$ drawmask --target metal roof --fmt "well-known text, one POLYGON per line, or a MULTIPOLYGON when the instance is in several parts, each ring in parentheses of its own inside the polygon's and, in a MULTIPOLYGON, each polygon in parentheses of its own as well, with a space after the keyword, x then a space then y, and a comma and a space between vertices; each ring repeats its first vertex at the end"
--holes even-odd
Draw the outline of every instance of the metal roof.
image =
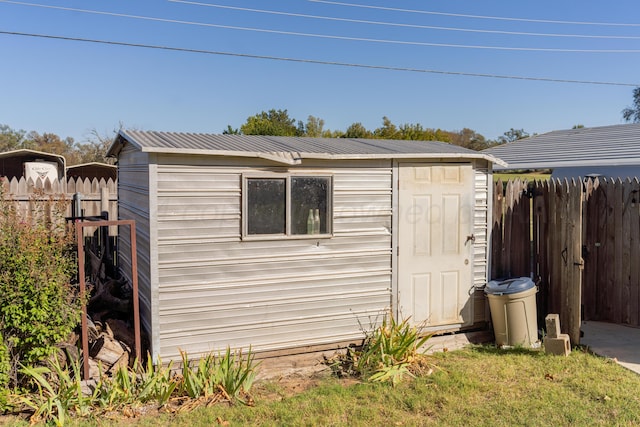
POLYGON ((24 172, 23 167, 23 163, 43 160, 56 163, 58 166, 58 173, 61 178, 64 174, 66 161, 64 156, 56 154, 26 149, 17 149, 19 150, 8 151, 0 153, 0 176, 6 176, 10 178, 14 177, 18 178, 22 177, 24 172))
POLYGON ((495 169, 541 169, 580 166, 603 166, 640 165, 640 124, 624 124, 599 127, 554 131, 534 136, 484 150, 483 152, 500 158, 508 163, 507 167, 495 169))
POLYGON ((116 156, 125 142, 129 142, 144 152, 247 157, 261 158, 285 164, 300 164, 303 159, 360 159, 391 158, 405 159, 426 158, 480 158, 495 163, 502 163, 487 153, 482 153, 442 142, 368 139, 292 137, 182 133, 127 130, 121 130, 108 151, 108 156, 116 156))

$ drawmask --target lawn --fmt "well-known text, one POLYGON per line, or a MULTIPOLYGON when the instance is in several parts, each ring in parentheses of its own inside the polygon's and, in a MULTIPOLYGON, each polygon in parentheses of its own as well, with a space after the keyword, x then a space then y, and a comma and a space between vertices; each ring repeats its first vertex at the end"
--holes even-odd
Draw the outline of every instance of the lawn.
POLYGON ((179 414, 167 414, 153 410, 143 416, 127 419, 82 421, 78 425, 121 426, 196 426, 201 425, 250 426, 396 426, 443 425, 501 426, 524 425, 530 426, 569 425, 640 425, 640 377, 613 362, 576 349, 567 357, 545 355, 543 351, 526 349, 500 350, 492 346, 476 346, 468 349, 434 354, 429 360, 433 368, 433 374, 415 380, 407 379, 394 388, 390 384, 366 383, 336 378, 327 373, 318 377, 297 377, 256 384, 252 390, 255 401, 254 406, 220 404, 179 414))

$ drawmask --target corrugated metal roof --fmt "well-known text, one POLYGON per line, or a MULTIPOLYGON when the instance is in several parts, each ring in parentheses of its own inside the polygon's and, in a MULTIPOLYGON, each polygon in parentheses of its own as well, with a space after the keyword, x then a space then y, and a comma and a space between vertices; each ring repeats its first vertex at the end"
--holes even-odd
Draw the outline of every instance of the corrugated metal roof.
POLYGON ((530 137, 485 150, 483 152, 500 158, 508 163, 507 169, 540 169, 579 166, 597 166, 640 165, 640 124, 625 124, 599 127, 554 131, 530 137))
POLYGON ((262 158, 286 164, 298 164, 304 159, 356 159, 389 158, 433 158, 437 157, 458 158, 481 158, 495 163, 500 161, 487 154, 474 151, 450 144, 432 141, 418 141, 363 139, 288 137, 242 135, 227 135, 121 130, 109 150, 108 155, 115 156, 119 151, 121 144, 126 140, 144 152, 252 157, 262 158))

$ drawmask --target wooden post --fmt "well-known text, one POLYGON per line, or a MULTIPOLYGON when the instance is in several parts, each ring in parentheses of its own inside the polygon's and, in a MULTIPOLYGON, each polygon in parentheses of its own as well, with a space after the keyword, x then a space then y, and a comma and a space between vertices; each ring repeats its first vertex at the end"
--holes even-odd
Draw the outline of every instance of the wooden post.
MULTIPOLYGON (((76 225, 76 232, 78 256, 78 273, 80 289, 80 297, 82 301, 85 301, 86 290, 85 277, 85 258, 83 232, 83 226, 81 222, 77 220, 76 225)), ((86 304, 82 304, 81 333, 81 337, 83 361, 83 379, 89 379, 89 359, 88 336, 87 313, 87 309, 86 304)))
POLYGON ((569 211, 567 229, 567 246, 569 254, 568 259, 569 278, 568 289, 568 316, 569 322, 568 329, 568 333, 572 342, 576 345, 580 343, 581 308, 582 302, 582 297, 581 293, 582 285, 581 281, 583 265, 582 254, 582 186, 581 182, 572 182, 567 185, 569 186, 567 194, 569 198, 568 203, 569 211))

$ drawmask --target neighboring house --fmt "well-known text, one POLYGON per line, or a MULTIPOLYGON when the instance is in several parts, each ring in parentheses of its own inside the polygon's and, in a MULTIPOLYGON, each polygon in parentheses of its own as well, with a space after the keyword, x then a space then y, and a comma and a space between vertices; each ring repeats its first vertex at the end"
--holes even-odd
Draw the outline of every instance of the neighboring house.
MULTIPOLYGON (((476 290, 486 284, 489 249, 492 165, 499 161, 489 155, 438 142, 304 138, 127 131, 121 130, 107 153, 118 158, 119 218, 136 220, 141 323, 148 334, 153 357, 166 361, 179 358, 180 348, 194 355, 230 347, 267 351, 286 352, 333 347, 363 339, 363 330, 380 322, 386 310, 433 331, 455 331, 486 323, 485 301, 476 290)), ((130 243, 126 232, 120 236, 120 262, 124 273, 130 271, 130 243)))
POLYGON ((20 149, 0 153, 0 177, 5 177, 10 180, 15 179, 19 180, 23 177, 26 179, 32 178, 34 182, 38 179, 58 180, 64 178, 65 168, 65 160, 64 156, 27 149, 20 149))
POLYGON ((484 150, 483 152, 498 157, 508 163, 507 167, 496 166, 496 170, 529 170, 552 169, 554 178, 597 176, 616 178, 640 177, 640 124, 623 124, 607 126, 554 131, 526 138, 484 150))
POLYGON ((103 178, 106 182, 110 179, 115 182, 117 175, 117 167, 114 165, 96 162, 92 162, 88 163, 80 164, 67 167, 66 171, 66 175, 68 179, 72 178, 77 180, 78 178, 83 179, 95 179, 99 180, 103 178))

